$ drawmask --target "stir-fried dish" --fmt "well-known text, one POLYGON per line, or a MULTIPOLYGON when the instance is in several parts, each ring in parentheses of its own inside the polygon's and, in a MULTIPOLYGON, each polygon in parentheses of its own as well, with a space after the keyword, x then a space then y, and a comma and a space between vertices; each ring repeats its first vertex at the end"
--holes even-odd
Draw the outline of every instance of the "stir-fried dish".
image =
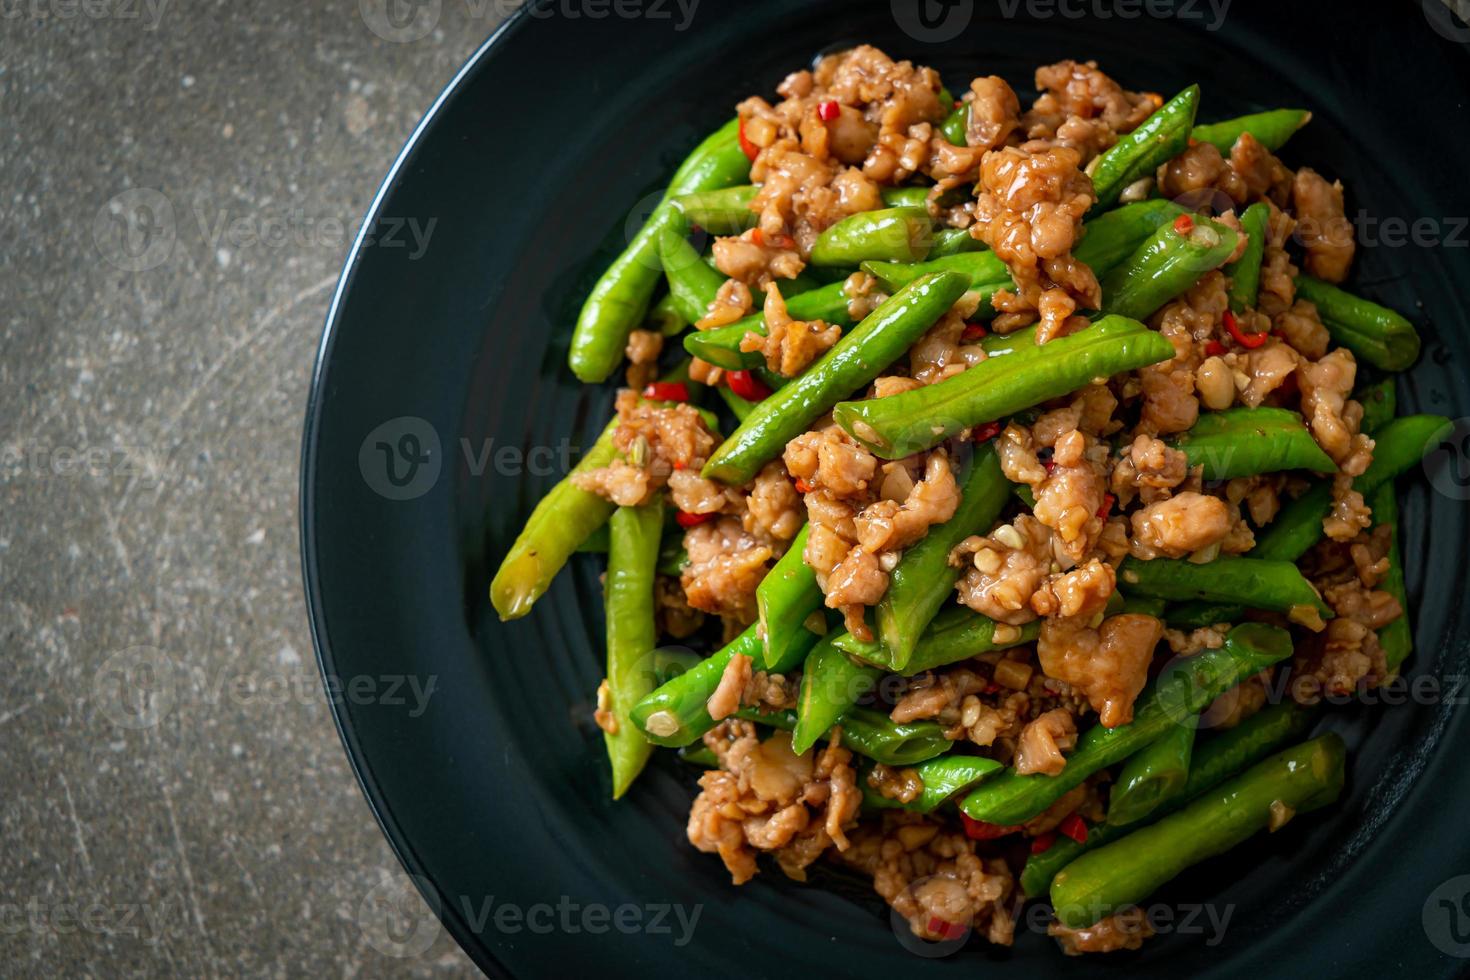
POLYGON ((765 867, 799 880, 822 858, 863 874, 920 937, 1010 943, 1024 902, 1049 896, 1055 936, 1067 954, 1136 948, 1153 932, 1139 903, 1189 866, 1338 799, 1345 747, 1336 734, 1309 735, 1324 709, 1393 678, 1411 650, 1394 484, 1448 428, 1442 417, 1395 414, 1393 374, 1417 360, 1419 336, 1403 316, 1342 289, 1356 251, 1339 183, 1276 156, 1310 114, 1289 108, 1197 125, 1198 86, 1167 98, 1125 88, 1089 61, 1039 67, 1029 108, 1004 78, 979 74, 956 96, 934 71, 862 45, 787 76, 771 100, 753 95, 680 166, 656 210, 588 296, 570 345, 570 369, 587 384, 627 372, 611 423, 573 471, 536 507, 493 581, 490 597, 503 619, 525 615, 574 551, 606 551, 607 669, 595 701, 618 798, 658 746, 676 747, 701 773, 686 836, 743 884, 765 867))

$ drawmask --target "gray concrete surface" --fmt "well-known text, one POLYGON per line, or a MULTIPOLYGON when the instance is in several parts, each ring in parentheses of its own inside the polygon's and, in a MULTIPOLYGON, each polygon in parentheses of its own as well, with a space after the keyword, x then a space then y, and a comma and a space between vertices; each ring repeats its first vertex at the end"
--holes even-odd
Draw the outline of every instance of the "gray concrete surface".
POLYGON ((384 0, 238 3, 209 0, 17 0, 0 4, 0 538, 0 971, 4 976, 449 976, 475 973, 450 939, 397 941, 425 922, 348 768, 317 680, 300 588, 297 546, 298 447, 309 371, 326 306, 351 235, 389 163, 434 95, 507 11, 503 4, 431 1, 404 9, 435 17, 423 38, 385 39, 384 0))

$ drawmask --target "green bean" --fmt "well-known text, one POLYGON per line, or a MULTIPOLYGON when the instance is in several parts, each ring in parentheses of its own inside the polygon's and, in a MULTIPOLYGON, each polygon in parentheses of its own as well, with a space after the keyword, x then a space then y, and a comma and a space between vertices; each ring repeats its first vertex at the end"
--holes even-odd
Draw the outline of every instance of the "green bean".
POLYGON ((966 428, 1001 418, 1050 399, 1066 395, 1096 380, 1174 357, 1174 348, 1167 339, 1131 319, 1107 315, 1088 328, 1031 349, 988 359, 951 378, 932 385, 880 399, 840 402, 833 411, 833 417, 846 431, 884 459, 897 459, 934 446, 966 428))
POLYGON ((490 599, 501 620, 515 619, 527 614, 577 547, 608 520, 615 506, 600 496, 576 487, 573 482, 574 475, 610 465, 616 454, 613 436, 616 420, 606 426, 602 434, 568 475, 541 499, 503 560, 490 585, 490 599))
POLYGON ((1223 154, 1228 155, 1241 134, 1247 131, 1268 150, 1273 152, 1281 148, 1292 135, 1311 120, 1311 112, 1299 109, 1278 109, 1247 115, 1215 123, 1197 125, 1192 128, 1191 137, 1196 142, 1213 144, 1223 154))
POLYGON ((569 363, 574 375, 587 384, 604 381, 621 363, 630 331, 642 321, 661 271, 657 256, 658 238, 665 227, 680 227, 684 220, 668 198, 693 192, 730 186, 747 181, 750 163, 738 143, 738 120, 732 120, 704 140, 675 172, 662 200, 639 231, 594 285, 580 312, 570 345, 569 363))
POLYGON ((1224 266, 1223 270, 1230 280, 1228 295, 1231 310, 1237 313, 1256 306, 1258 298, 1261 271, 1270 213, 1270 206, 1264 202, 1258 202, 1247 207, 1240 217, 1240 224, 1248 239, 1239 259, 1224 266))
POLYGON ((604 732, 605 747, 612 767, 612 798, 619 799, 642 770, 652 752, 652 746, 630 722, 629 709, 655 687, 655 679, 645 668, 657 641, 653 601, 654 571, 663 524, 662 501, 658 499, 639 507, 620 507, 609 517, 610 545, 605 590, 608 709, 618 724, 614 732, 604 732))
POLYGON ((659 574, 678 578, 688 563, 688 555, 682 545, 682 535, 672 536, 666 535, 660 551, 657 569, 659 574))
POLYGON ((986 247, 982 240, 975 238, 967 228, 941 228, 934 231, 933 244, 929 252, 930 259, 971 252, 983 251, 986 247))
POLYGON ((712 750, 700 743, 678 748, 677 754, 681 761, 701 768, 710 769, 720 768, 719 760, 712 750))
MULTIPOLYGON (((910 766, 939 756, 949 749, 951 742, 944 737, 942 728, 934 722, 894 723, 884 713, 862 708, 854 708, 845 715, 841 724, 843 745, 858 754, 890 766, 910 766)), ((740 718, 790 731, 797 725, 796 713, 788 710, 771 712, 753 708, 742 708, 736 714, 740 718)))
MULTIPOLYGON (((1314 717, 1314 712, 1289 698, 1265 707, 1236 726, 1202 739, 1193 751, 1187 779, 1182 791, 1150 814, 1154 820, 1174 811, 1198 795, 1251 766, 1283 745, 1305 733, 1314 717)), ((1028 858, 1020 877, 1023 892, 1030 899, 1046 893, 1056 874, 1082 854, 1125 836, 1138 826, 1105 822, 1091 827, 1084 842, 1059 837, 1049 849, 1028 858)))
POLYGON ((1223 224, 1201 216, 1192 216, 1189 231, 1181 231, 1175 223, 1164 223, 1126 259, 1107 274, 1101 281, 1104 311, 1143 320, 1196 284, 1205 273, 1222 265, 1234 251, 1237 240, 1236 232, 1223 224))
POLYGON ((1450 420, 1441 416, 1421 414, 1396 418, 1374 433, 1375 444, 1372 461, 1364 472, 1354 479, 1352 487, 1366 498, 1379 488, 1422 462, 1426 455, 1454 432, 1450 420))
MULTIPOLYGON (((1163 200, 1147 200, 1126 205, 1098 216, 1087 222, 1083 238, 1074 251, 1074 256, 1090 266, 1100 278, 1130 256, 1144 240, 1183 211, 1177 204, 1163 200)), ((936 247, 927 261, 918 263, 864 262, 862 268, 874 276, 888 290, 896 289, 922 275, 937 271, 956 271, 968 276, 973 289, 989 295, 999 288, 1014 288, 1005 264, 995 253, 987 251, 969 251, 942 255, 936 247)))
POLYGON ((1321 481, 1314 484, 1300 496, 1284 505, 1275 518, 1256 538, 1256 543, 1248 553, 1249 557, 1269 560, 1296 562, 1322 537, 1322 522, 1332 505, 1332 492, 1331 481, 1321 481))
POLYGON ((918 797, 907 803, 885 797, 869 785, 866 777, 859 779, 865 805, 877 809, 900 809, 912 812, 930 813, 954 797, 972 788, 981 781, 1004 767, 996 760, 979 756, 946 754, 910 767, 923 783, 923 790, 918 797))
POLYGON ((1020 825, 1038 814, 1091 775, 1126 758, 1166 733, 1241 681, 1292 655, 1292 639, 1285 629, 1249 622, 1232 629, 1221 647, 1173 661, 1137 701, 1132 722, 1110 729, 1097 725, 1083 734, 1061 773, 1055 776, 1036 774, 1021 776, 1012 769, 981 785, 961 802, 961 809, 971 818, 1005 826, 1020 825))
POLYGON ((1394 488, 1391 483, 1385 483, 1372 494, 1369 501, 1377 525, 1390 527, 1391 531, 1391 542, 1388 556, 1389 568, 1378 587, 1395 597, 1403 611, 1401 615, 1377 630, 1378 642, 1383 651, 1388 674, 1395 674, 1412 651, 1413 637, 1409 614, 1398 525, 1399 519, 1398 504, 1394 488))
POLYGON ((969 103, 962 103, 952 109, 941 123, 939 128, 941 133, 950 144, 963 147, 968 145, 969 103))
POLYGON ((703 262, 695 248, 678 231, 666 227, 659 236, 658 252, 669 286, 669 293, 676 310, 687 322, 692 323, 704 317, 726 278, 703 262))
POLYGON ((896 290, 924 276, 937 272, 952 272, 966 276, 969 289, 979 289, 987 285, 1010 286, 1010 279, 1004 263, 993 251, 971 251, 931 258, 926 261, 914 263, 871 261, 862 262, 862 269, 875 277, 885 290, 896 290))
POLYGON ((1275 827, 1284 812, 1287 817, 1327 806, 1339 797, 1344 783, 1345 749, 1339 735, 1329 733, 1270 757, 1201 796, 1179 810, 1116 841, 1081 856, 1057 874, 1050 887, 1051 902, 1059 919, 1067 926, 1082 927, 1143 899, 1192 865, 1233 848, 1261 830, 1275 827))
POLYGON ((648 317, 649 324, 659 331, 664 337, 672 337, 682 332, 690 325, 690 321, 683 317, 676 307, 674 297, 669 293, 665 293, 650 309, 648 317))
MULTIPOLYGON (((735 370, 764 365, 763 355, 759 351, 746 352, 740 351, 740 342, 747 333, 752 332, 762 336, 767 335, 763 314, 755 313, 727 325, 686 335, 683 344, 688 353, 719 367, 735 370)), ((822 319, 828 323, 846 327, 854 321, 848 311, 848 301, 843 282, 835 282, 818 288, 791 296, 787 301, 787 311, 792 318, 805 320, 822 319)))
POLYGON ((756 602, 763 643, 762 664, 766 667, 781 661, 789 645, 800 640, 799 634, 807 632, 804 624, 811 614, 822 608, 824 596, 814 570, 803 560, 810 525, 803 525, 784 554, 760 582, 756 590, 756 602))
POLYGON ((1332 459, 1323 451, 1297 413, 1286 409, 1270 407, 1237 407, 1221 411, 1202 413, 1193 427, 1173 440, 1173 447, 1185 453, 1190 467, 1202 466, 1205 479, 1220 480, 1304 468, 1321 473, 1334 473, 1337 468, 1332 459))
MULTIPOLYGON (((680 747, 694 742, 716 725, 705 706, 717 687, 732 656, 745 656, 754 659, 761 655, 761 642, 756 626, 752 625, 721 649, 686 672, 659 686, 635 704, 630 713, 631 721, 652 744, 669 747, 680 747)), ((817 640, 815 634, 806 633, 811 642, 795 644, 787 650, 787 658, 777 664, 773 672, 789 671, 800 664, 817 640)))
POLYGON ((759 188, 749 185, 740 185, 713 190, 705 190, 679 196, 672 200, 673 205, 683 216, 688 225, 697 226, 714 235, 736 235, 756 225, 759 215, 749 207, 759 188))
POLYGON ((1308 626, 1315 622, 1309 610, 1315 610, 1322 619, 1333 618, 1332 610, 1292 562, 1228 555, 1222 555, 1209 562, 1195 563, 1185 559, 1157 558, 1144 562, 1132 557, 1125 558, 1118 570, 1119 585, 1125 592, 1173 601, 1202 600, 1236 604, 1286 613, 1294 620, 1308 626))
POLYGON ((833 631, 817 643, 804 663, 792 742, 794 751, 800 753, 810 748, 851 710, 860 698, 870 692, 883 672, 880 668, 856 662, 832 643, 839 631, 833 631))
POLYGON ((1404 371, 1418 359, 1421 343, 1416 330, 1408 320, 1395 311, 1354 295, 1311 276, 1301 275, 1295 279, 1297 297, 1312 302, 1317 308, 1320 319, 1334 342, 1349 349, 1360 360, 1389 371, 1404 371))
POLYGON ((888 208, 901 207, 926 208, 928 196, 931 188, 927 186, 904 186, 900 187, 883 187, 880 192, 884 206, 888 208))
POLYGON ((1097 198, 1093 212, 1106 211, 1114 205, 1125 188, 1143 177, 1152 176, 1157 168, 1186 149, 1198 106, 1199 86, 1191 85, 1164 104, 1128 134, 1120 136, 1118 142, 1090 163, 1087 170, 1092 179, 1097 198))
POLYGON ((1236 622, 1244 616, 1246 611, 1245 607, 1234 603, 1211 602, 1199 600, 1167 605, 1161 617, 1169 627, 1190 630, 1236 622))
POLYGON ((743 422, 758 403, 750 401, 735 393, 726 384, 716 385, 716 391, 735 417, 737 422, 743 422))
POLYGON ((961 606, 954 606, 937 614, 922 634, 907 665, 898 671, 888 663, 889 654, 886 646, 877 640, 863 641, 844 633, 834 640, 835 645, 852 655, 903 676, 910 676, 986 653, 1006 649, 1037 640, 1040 622, 1034 622, 1018 627, 1001 624, 961 606))
POLYGON ((1109 796, 1108 823, 1127 824, 1143 819, 1182 791, 1189 773, 1198 720, 1197 715, 1174 728, 1127 760, 1109 796))
POLYGON ((890 574, 889 586, 874 610, 877 633, 887 652, 886 664, 896 671, 905 669, 925 628, 952 593, 962 570, 949 564, 949 555, 964 538, 989 530, 1008 500, 1010 484, 1003 474, 993 444, 977 447, 959 477, 960 502, 950 520, 930 528, 924 537, 905 550, 890 574))
POLYGON ((831 409, 843 397, 866 386, 915 342, 965 291, 965 277, 952 273, 937 273, 912 282, 883 303, 799 377, 764 400, 719 447, 703 468, 703 476, 731 485, 746 484, 765 463, 779 454, 790 440, 831 409))
POLYGON ((855 266, 868 260, 907 262, 921 261, 927 255, 932 239, 932 223, 926 208, 900 206, 856 213, 839 221, 822 232, 813 244, 810 253, 810 263, 815 266, 855 266))
POLYGON ((1360 425, 1361 431, 1372 434, 1392 421, 1396 413, 1396 398, 1395 381, 1391 376, 1372 384, 1364 386, 1353 396, 1363 407, 1363 414, 1360 425))

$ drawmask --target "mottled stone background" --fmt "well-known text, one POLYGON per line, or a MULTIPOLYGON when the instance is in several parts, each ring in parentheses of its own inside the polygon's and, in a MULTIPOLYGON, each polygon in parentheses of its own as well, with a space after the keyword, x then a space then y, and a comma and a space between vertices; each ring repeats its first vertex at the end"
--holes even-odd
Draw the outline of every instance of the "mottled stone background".
POLYGON ((6 976, 231 975, 470 975, 475 971, 450 939, 399 941, 427 925, 350 772, 317 679, 301 592, 297 539, 298 451, 309 373, 328 301, 350 239, 383 174, 434 95, 509 9, 504 1, 429 0, 403 9, 434 17, 422 38, 382 29, 385 0, 236 3, 219 0, 16 0, 0 4, 0 628, 0 973, 6 976))

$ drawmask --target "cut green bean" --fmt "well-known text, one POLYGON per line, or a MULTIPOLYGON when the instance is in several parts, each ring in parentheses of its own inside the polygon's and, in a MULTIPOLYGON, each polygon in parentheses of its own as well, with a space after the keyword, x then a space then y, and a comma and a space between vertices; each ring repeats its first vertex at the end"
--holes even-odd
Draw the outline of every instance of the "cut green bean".
POLYGON ((1188 778, 1198 720, 1196 716, 1178 725, 1128 759, 1111 791, 1107 819, 1109 823, 1124 824, 1136 822, 1146 817, 1182 791, 1188 778))
POLYGON ((655 686, 656 661, 649 663, 657 641, 653 597, 656 560, 663 527, 662 501, 658 499, 639 507, 620 507, 609 517, 610 543, 605 589, 607 709, 618 724, 613 732, 603 732, 611 767, 613 799, 621 797, 644 768, 653 747, 630 721, 630 709, 655 686))
MULTIPOLYGON (((683 338, 683 345, 688 353, 719 367, 734 370, 751 368, 764 365, 764 356, 758 351, 745 352, 740 350, 741 339, 750 331, 764 337, 767 333, 763 313, 756 313, 724 326, 690 333, 683 338)), ((843 282, 838 281, 787 298, 787 311, 792 318, 805 320, 820 319, 828 323, 846 327, 854 321, 848 311, 848 300, 843 282)))
POLYGON ((749 185, 740 185, 713 190, 698 191, 673 198, 672 204, 683 216, 687 225, 697 226, 714 235, 736 235, 756 225, 759 215, 749 207, 759 188, 749 185))
MULTIPOLYGON (((725 646, 681 675, 659 686, 636 703, 630 713, 631 720, 651 743, 667 747, 680 747, 696 741, 716 724, 709 714, 707 706, 733 656, 748 656, 754 661, 761 653, 761 643, 756 626, 752 625, 725 646)), ((808 633, 810 643, 793 645, 787 652, 787 659, 778 663, 774 672, 790 671, 800 664, 817 640, 815 634, 808 633)))
MULTIPOLYGON (((848 712, 841 723, 843 746, 858 754, 890 766, 910 766, 936 757, 947 751, 952 743, 944 737, 942 728, 935 722, 895 723, 884 714, 870 709, 856 708, 848 712)), ((742 708, 736 714, 740 718, 790 731, 794 730, 797 720, 795 711, 764 711, 754 708, 742 708)))
POLYGON ((1412 651, 1413 639, 1400 545, 1398 504, 1394 486, 1386 482, 1371 495, 1369 502, 1377 525, 1391 527, 1391 543, 1388 555, 1389 568, 1378 587, 1395 597, 1403 611, 1401 615, 1377 630, 1378 642, 1383 651, 1387 670, 1390 675, 1396 674, 1412 651))
POLYGON ((1333 341, 1350 350, 1360 360, 1389 371, 1404 371, 1417 360, 1421 345, 1418 333, 1408 320, 1395 311, 1357 296, 1311 276, 1301 275, 1295 279, 1297 297, 1312 302, 1333 341))
POLYGON ((852 436, 884 459, 897 459, 932 447, 964 429, 1004 417, 1047 400, 1066 395, 1098 379, 1172 358, 1175 350, 1168 340, 1134 320, 1107 315, 1088 328, 1031 349, 983 361, 951 378, 932 385, 878 399, 840 402, 833 411, 833 418, 852 436))
POLYGON ((1039 634, 1039 620, 1020 627, 1001 624, 961 606, 954 606, 937 614, 923 632, 906 666, 899 671, 888 663, 889 651, 879 640, 863 641, 844 632, 833 642, 849 654, 903 676, 909 676, 988 653, 1036 641, 1039 634))
POLYGON ((649 324, 665 337, 672 337, 682 332, 690 325, 690 321, 683 316, 676 307, 676 302, 672 294, 666 293, 650 309, 648 317, 649 324))
POLYGON ((833 631, 817 643, 804 663, 797 708, 797 719, 793 732, 793 750, 800 753, 809 749, 849 712, 863 696, 870 692, 883 672, 880 668, 856 662, 833 643, 838 631, 833 631))
POLYGON ((930 813, 955 797, 971 789, 985 779, 1004 768, 1002 764, 993 759, 977 756, 954 754, 946 754, 910 767, 923 783, 923 789, 918 797, 907 803, 885 797, 869 785, 865 775, 860 781, 865 806, 877 809, 900 809, 912 812, 930 813))
POLYGON ((786 443, 831 409, 842 398, 868 385, 954 304, 967 287, 964 277, 953 273, 936 273, 913 282, 889 298, 800 376, 764 400, 718 448, 702 470, 702 476, 735 486, 748 482, 764 464, 781 453, 786 443))
POLYGON ((1192 216, 1187 230, 1176 223, 1165 223, 1139 245, 1129 257, 1110 271, 1101 281, 1104 311, 1143 320, 1192 287, 1208 272, 1223 265, 1236 248, 1237 234, 1233 229, 1203 216, 1192 216))
POLYGON ((1219 480, 1299 469, 1311 470, 1320 473, 1334 473, 1337 468, 1332 459, 1322 450, 1298 414, 1287 409, 1270 407, 1237 407, 1221 411, 1201 413, 1193 427, 1173 440, 1173 447, 1185 453, 1190 467, 1202 466, 1205 479, 1219 480))
MULTIPOLYGON (((1201 738, 1193 753, 1187 780, 1182 792, 1149 815, 1155 819, 1175 810, 1196 796, 1244 770, 1305 733, 1311 724, 1315 712, 1289 699, 1265 707, 1235 727, 1201 738)), ((1091 827, 1083 843, 1060 836, 1047 851, 1029 857, 1020 877, 1023 892, 1029 899, 1045 894, 1056 874, 1085 852, 1099 848, 1130 833, 1136 826, 1105 822, 1091 827)))
POLYGON ((1374 433, 1375 444, 1372 461, 1365 472, 1354 478, 1353 487, 1366 498, 1379 488, 1422 462, 1426 455, 1452 434, 1454 427, 1450 420, 1441 416, 1420 414, 1396 418, 1374 433))
POLYGON ((1362 431, 1371 435, 1391 422, 1395 416, 1397 406, 1396 399, 1395 380, 1390 376, 1377 382, 1363 387, 1353 396, 1363 407, 1363 414, 1360 427, 1362 431))
POLYGON ((725 384, 716 385, 716 391, 735 417, 737 422, 743 422, 758 403, 750 401, 735 393, 725 384))
POLYGON ((1224 266, 1223 271, 1231 281, 1227 292, 1230 307, 1236 314, 1255 307, 1258 299, 1261 271, 1270 213, 1270 206, 1264 202, 1258 202, 1247 207, 1240 217, 1240 222, 1247 241, 1239 259, 1224 266))
POLYGON ((568 475, 540 500, 496 572, 489 589, 492 604, 503 621, 525 616, 579 545, 607 521, 615 506, 598 495, 576 487, 572 480, 576 474, 602 468, 610 464, 617 454, 612 435, 617 424, 615 420, 608 424, 597 440, 568 475))
POLYGON ((1213 144, 1223 154, 1228 155, 1241 134, 1248 132, 1268 150, 1273 152, 1281 148, 1292 135, 1310 121, 1311 113, 1305 110, 1287 108, 1250 114, 1219 122, 1194 126, 1191 132, 1192 139, 1197 142, 1213 144))
POLYGON ((756 602, 763 647, 762 665, 766 668, 783 660, 787 649, 792 643, 805 641, 799 634, 807 632, 804 624, 811 614, 822 608, 824 596, 814 571, 803 559, 809 532, 809 526, 804 524, 785 552, 756 588, 756 602))
POLYGON ((659 236, 659 255, 669 286, 669 295, 676 310, 686 321, 692 323, 704 317, 726 278, 703 262, 698 252, 680 233, 671 228, 665 228, 659 236))
POLYGON ((1085 927, 1121 908, 1135 905, 1192 865, 1233 848, 1264 829, 1275 829, 1281 820, 1332 804, 1340 794, 1344 783, 1345 749, 1340 735, 1329 733, 1270 757, 1195 799, 1188 805, 1105 846, 1082 855, 1055 876, 1049 892, 1056 915, 1065 925, 1075 928, 1085 927))
POLYGON ((964 102, 953 108, 941 123, 939 128, 941 133, 950 144, 963 147, 968 145, 968 139, 969 103, 964 102))
POLYGON ((925 628, 952 594, 962 570, 949 564, 949 555, 964 538, 989 530, 1008 500, 1010 484, 1002 472, 994 445, 988 444, 976 448, 959 476, 960 502, 950 520, 930 528, 923 538, 905 550, 891 573, 888 587, 874 611, 878 637, 887 651, 886 664, 898 672, 906 668, 925 628))
POLYGON ((1249 622, 1232 628, 1221 647, 1171 662, 1135 705, 1133 722, 1110 729, 1097 725, 1083 734, 1061 773, 1055 776, 1036 774, 1021 776, 1012 769, 984 783, 961 801, 961 810, 972 818, 1004 826, 1019 825, 1035 816, 1094 773, 1123 760, 1205 708, 1222 693, 1292 654, 1292 639, 1285 629, 1249 622))
POLYGON ((593 287, 578 316, 569 351, 569 365, 578 379, 586 383, 598 383, 610 376, 622 361, 629 334, 643 319, 661 272, 657 254, 659 236, 666 227, 682 228, 684 218, 668 199, 697 191, 722 188, 748 181, 750 164, 738 142, 738 119, 733 119, 702 142, 675 172, 659 205, 593 287))
POLYGON ((1295 621, 1307 625, 1313 624, 1312 609, 1323 619, 1331 619, 1334 613, 1293 563, 1222 554, 1211 562, 1195 563, 1185 559, 1157 558, 1143 562, 1131 556, 1124 559, 1118 570, 1118 586, 1127 593, 1174 601, 1201 600, 1235 604, 1285 613, 1295 621))
POLYGON ((1097 199, 1093 207, 1094 212, 1106 211, 1116 204, 1124 189, 1139 179, 1153 175, 1157 168, 1186 149, 1196 114, 1200 95, 1198 85, 1191 85, 1164 104, 1135 129, 1119 137, 1117 143, 1092 161, 1087 170, 1092 179, 1097 199))
POLYGON ((942 228, 936 230, 933 237, 933 244, 929 252, 930 259, 965 253, 983 251, 986 247, 982 241, 974 237, 967 228, 942 228))
POLYGON ((932 242, 932 221, 924 207, 891 207, 872 211, 859 212, 842 219, 821 233, 810 249, 810 263, 815 266, 853 267, 865 261, 917 262, 925 258, 932 242))
POLYGON ((928 196, 931 188, 927 186, 904 186, 900 187, 883 187, 880 192, 884 206, 890 208, 899 207, 926 208, 928 196))

